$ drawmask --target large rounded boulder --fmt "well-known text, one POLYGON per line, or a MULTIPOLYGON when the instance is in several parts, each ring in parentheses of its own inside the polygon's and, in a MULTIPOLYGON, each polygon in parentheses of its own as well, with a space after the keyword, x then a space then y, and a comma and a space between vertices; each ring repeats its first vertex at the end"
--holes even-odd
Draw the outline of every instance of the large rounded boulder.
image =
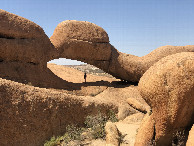
POLYGON ((110 59, 111 51, 111 46, 109 43, 109 38, 107 33, 100 27, 92 23, 84 21, 66 20, 68 21, 64 21, 59 24, 58 25, 54 31, 54 32, 50 39, 54 46, 55 46, 59 53, 59 57, 62 57, 70 59, 79 60, 84 62, 88 62, 96 60, 108 60, 110 59))
POLYGON ((56 55, 56 51, 50 40, 41 27, 33 22, 27 19, 8 12, 0 9, 0 77, 3 78, 27 84, 31 84, 35 86, 44 87, 54 87, 58 88, 62 87, 66 87, 67 85, 63 80, 53 74, 47 67, 47 62, 51 60, 56 55))
POLYGON ((27 62, 37 64, 45 64, 51 59, 54 54, 55 50, 49 39, 44 32, 44 30, 39 26, 33 22, 29 20, 11 13, 5 11, 0 9, 0 40, 0 60, 3 61, 14 61, 27 62))
POLYGON ((144 145, 150 142, 150 140, 154 140, 157 145, 170 145, 174 142, 177 142, 179 140, 176 134, 177 132, 182 133, 190 129, 193 124, 194 120, 194 58, 194 53, 190 52, 185 52, 183 53, 179 53, 165 57, 152 66, 149 70, 147 70, 140 80, 138 87, 141 95, 150 106, 152 110, 152 112, 148 119, 143 123, 138 133, 136 141, 137 146, 144 145), (147 137, 142 134, 148 132, 148 131, 152 132, 153 137, 147 137))

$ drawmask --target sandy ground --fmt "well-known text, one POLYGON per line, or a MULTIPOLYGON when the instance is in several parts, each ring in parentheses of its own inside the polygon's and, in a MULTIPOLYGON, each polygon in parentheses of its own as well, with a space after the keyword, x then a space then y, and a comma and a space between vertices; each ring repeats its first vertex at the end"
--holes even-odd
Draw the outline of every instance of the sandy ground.
MULTIPOLYGON (((69 82, 77 83, 81 83, 85 82, 84 77, 84 73, 81 71, 79 71, 75 69, 68 67, 63 66, 61 65, 57 65, 53 63, 48 63, 47 66, 51 71, 59 77, 69 82)), ((114 78, 112 78, 104 76, 99 76, 95 75, 87 74, 87 82, 92 82, 103 81, 101 80, 110 82, 115 81, 119 81, 118 79, 114 78)))

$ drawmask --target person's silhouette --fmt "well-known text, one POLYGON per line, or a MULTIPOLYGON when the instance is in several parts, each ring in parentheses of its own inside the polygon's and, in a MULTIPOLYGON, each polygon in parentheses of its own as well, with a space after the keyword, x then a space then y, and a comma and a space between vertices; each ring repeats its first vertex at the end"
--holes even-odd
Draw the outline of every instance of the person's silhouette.
POLYGON ((87 75, 85 71, 84 76, 85 82, 86 84, 86 81, 87 75))

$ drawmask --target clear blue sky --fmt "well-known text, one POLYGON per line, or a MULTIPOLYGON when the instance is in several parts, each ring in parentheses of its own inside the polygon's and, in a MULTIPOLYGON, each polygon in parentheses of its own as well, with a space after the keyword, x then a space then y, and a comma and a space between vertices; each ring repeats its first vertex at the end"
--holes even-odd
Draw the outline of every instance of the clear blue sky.
MULTIPOLYGON (((96 24, 105 29, 109 36, 111 44, 116 47, 119 51, 139 56, 142 56, 147 54, 158 47, 166 45, 194 45, 194 0, 0 0, 0 8, 28 19, 36 23, 41 26, 49 37, 51 36, 57 24, 65 20, 73 20, 88 21, 96 24)), ((59 63, 66 63, 60 60, 59 63)))

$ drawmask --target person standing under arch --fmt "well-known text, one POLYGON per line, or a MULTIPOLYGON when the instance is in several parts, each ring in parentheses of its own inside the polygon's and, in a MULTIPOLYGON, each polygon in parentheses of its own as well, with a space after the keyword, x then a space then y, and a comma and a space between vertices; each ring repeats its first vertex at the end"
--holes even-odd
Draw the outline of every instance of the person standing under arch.
POLYGON ((85 82, 86 84, 86 81, 87 75, 85 71, 84 76, 85 82))

